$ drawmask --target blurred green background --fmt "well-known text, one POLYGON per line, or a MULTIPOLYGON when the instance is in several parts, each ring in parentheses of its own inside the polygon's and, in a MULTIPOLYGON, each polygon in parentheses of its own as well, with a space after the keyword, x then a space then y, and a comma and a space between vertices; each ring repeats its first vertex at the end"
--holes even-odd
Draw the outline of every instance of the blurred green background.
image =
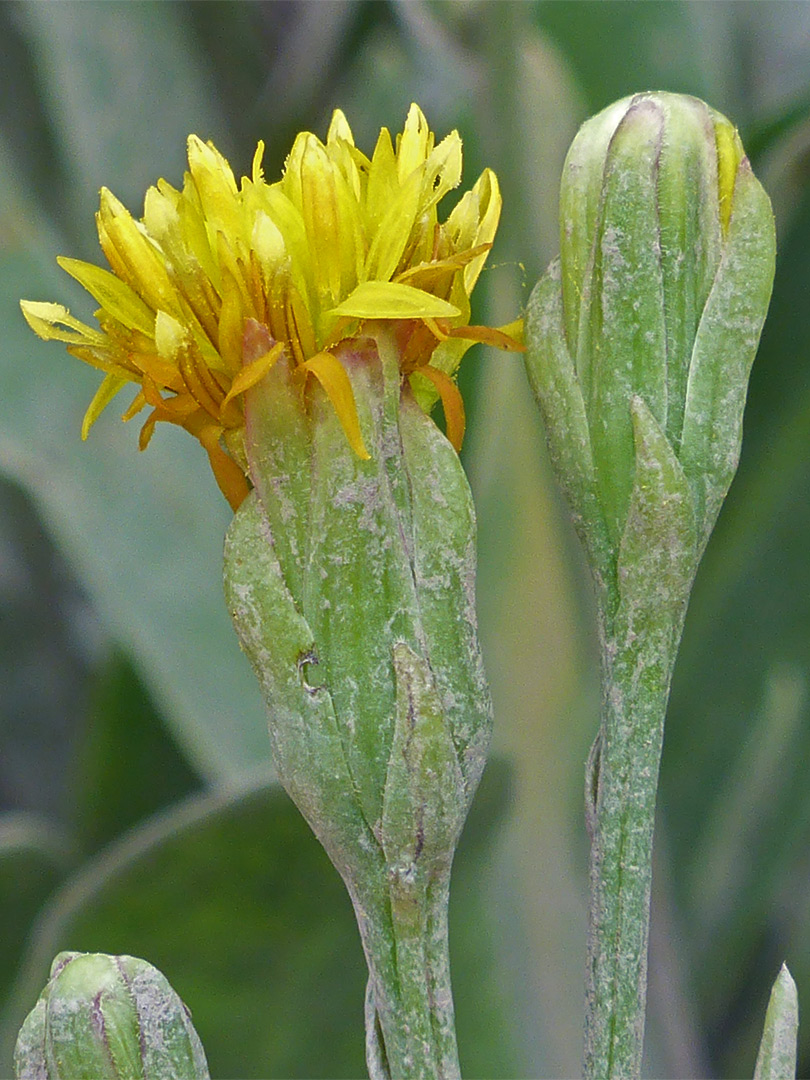
MULTIPOLYGON (((139 214, 145 188, 159 176, 181 182, 187 133, 213 139, 241 174, 262 137, 268 179, 279 171, 296 130, 324 133, 333 107, 345 110, 360 145, 370 151, 380 125, 399 130, 411 100, 418 100, 439 135, 458 127, 465 144, 465 186, 491 164, 505 192, 502 228, 476 300, 478 321, 511 320, 557 246, 557 189, 563 157, 580 121, 624 94, 651 88, 695 93, 732 118, 775 205, 780 256, 773 302, 752 379, 741 468, 703 564, 691 607, 668 720, 656 847, 646 1073, 658 1077, 750 1076, 770 985, 783 959, 810 1001, 810 317, 810 3, 516 2, 506 0, 202 3, 88 1, 0 4, 0 1006, 0 1075, 7 1075, 16 1028, 44 982, 51 957, 62 948, 139 954, 159 966, 191 1007, 215 1077, 351 1077, 363 1075, 363 962, 350 908, 335 874, 272 777, 259 695, 228 622, 221 592, 221 545, 229 515, 198 445, 177 430, 160 430, 146 454, 136 452, 136 433, 109 410, 83 446, 78 428, 98 377, 59 348, 38 342, 22 323, 18 298, 60 300, 86 319, 92 306, 53 261, 59 253, 100 261, 92 217, 103 184, 139 214)), ((582 561, 548 471, 543 438, 519 358, 475 349, 461 373, 470 422, 464 452, 479 514, 481 635, 496 708, 495 750, 456 864, 451 930, 462 1067, 469 1078, 574 1076, 580 1065, 587 855, 581 811, 584 760, 597 723, 594 633, 582 561)), ((802 1034, 800 1077, 810 1071, 810 1024, 802 1034)))

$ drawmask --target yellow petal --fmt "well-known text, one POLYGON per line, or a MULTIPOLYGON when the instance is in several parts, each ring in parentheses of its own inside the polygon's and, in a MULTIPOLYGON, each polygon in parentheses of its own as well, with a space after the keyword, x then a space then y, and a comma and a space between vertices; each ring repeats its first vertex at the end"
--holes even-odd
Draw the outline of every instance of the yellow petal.
POLYGON ((244 366, 240 372, 234 377, 231 387, 222 403, 221 408, 223 412, 231 401, 237 396, 245 392, 259 382, 272 368, 284 351, 284 342, 278 342, 273 345, 268 352, 244 366))
POLYGON ((126 209, 107 188, 102 188, 98 218, 100 241, 114 272, 129 284, 136 293, 155 311, 161 308, 180 316, 180 308, 175 288, 170 280, 164 259, 151 241, 147 238, 126 209))
POLYGON ((286 249, 283 235, 278 227, 264 210, 259 210, 256 215, 253 226, 252 235, 252 246, 259 260, 266 282, 270 282, 276 269, 286 258, 286 249))
POLYGON ((486 344, 509 352, 525 352, 526 348, 521 339, 523 330, 522 320, 518 320, 502 329, 484 326, 467 325, 451 329, 448 336, 486 344))
POLYGON ((458 132, 454 130, 440 142, 430 154, 424 165, 422 212, 434 205, 449 191, 458 186, 462 171, 462 143, 458 132))
POLYGON ((369 280, 388 281, 397 269, 413 229, 420 207, 420 198, 422 191, 422 176, 414 171, 402 186, 396 183, 384 192, 375 193, 375 198, 385 202, 380 221, 372 238, 366 259, 365 276, 369 280))
POLYGON ((522 345, 524 341, 524 334, 525 330, 523 317, 520 317, 495 329, 506 335, 522 345))
POLYGON ((368 158, 350 142, 341 137, 327 140, 326 152, 351 194, 352 201, 358 206, 363 198, 370 164, 368 158))
POLYGON ((189 169, 199 196, 205 219, 212 234, 223 232, 230 238, 242 237, 244 226, 235 178, 229 164, 211 143, 205 143, 196 136, 192 135, 188 139, 188 153, 189 169))
POLYGON ((346 316, 365 319, 394 319, 453 318, 460 314, 459 309, 446 301, 405 284, 387 282, 369 281, 359 285, 350 296, 329 313, 334 316, 346 316))
POLYGON ((727 231, 732 210, 733 195, 738 167, 744 153, 737 129, 724 117, 714 114, 715 138, 718 168, 718 193, 721 222, 724 234, 727 231))
MULTIPOLYGON (((473 190, 479 197, 480 217, 479 225, 474 235, 473 245, 491 244, 494 239, 499 223, 502 206, 502 199, 496 174, 487 168, 477 182, 473 190)), ((486 253, 466 266, 464 273, 464 281, 467 294, 471 293, 486 260, 486 253)))
MULTIPOLYGON (((154 432, 157 420, 157 410, 153 410, 140 429, 138 443, 140 451, 144 451, 148 446, 154 432)), ((126 414, 122 419, 127 419, 126 414)))
POLYGON ((317 350, 314 332, 307 307, 300 295, 293 285, 287 291, 285 302, 285 318, 287 329, 286 337, 290 343, 295 363, 300 364, 310 356, 314 355, 317 350))
POLYGON ((106 336, 71 316, 69 310, 61 304, 47 302, 23 301, 19 302, 24 316, 31 329, 43 340, 56 340, 71 344, 104 347, 107 342, 106 336), (68 327, 68 330, 60 329, 60 326, 68 327))
POLYGON ((423 320, 426 327, 428 328, 438 341, 446 341, 450 335, 445 328, 437 323, 435 319, 426 316, 423 320))
POLYGON ((250 487, 243 472, 230 456, 218 445, 207 446, 203 444, 208 453, 209 463, 218 486, 235 514, 250 491, 250 487))
POLYGON ((281 190, 300 213, 302 207, 301 189, 302 161, 310 142, 315 136, 308 132, 300 132, 296 137, 285 162, 284 171, 281 181, 271 186, 271 190, 277 188, 281 190))
POLYGON ((168 252, 173 259, 182 252, 187 260, 187 253, 183 251, 183 239, 181 235, 180 225, 179 204, 183 196, 164 181, 161 181, 160 187, 152 186, 148 188, 144 200, 144 210, 143 223, 149 235, 159 242, 163 250, 168 252))
POLYGON ((230 456, 222 448, 219 441, 224 431, 219 425, 192 422, 183 425, 197 437, 207 452, 212 471, 219 487, 234 512, 236 511, 250 492, 250 488, 243 472, 230 456))
POLYGON ((352 132, 344 113, 340 109, 336 109, 333 113, 329 128, 327 135, 327 145, 341 139, 354 147, 354 140, 352 132))
POLYGON ((218 308, 215 287, 220 279, 210 277, 216 271, 205 229, 199 218, 199 210, 190 211, 186 197, 161 180, 158 186, 149 188, 145 197, 144 224, 147 231, 158 243, 172 269, 173 280, 177 282, 195 317, 207 334, 214 335, 218 308), (196 213, 198 219, 196 230, 189 219, 190 212, 196 213), (201 261, 197 248, 201 246, 205 263, 201 261), (189 231, 195 233, 193 245, 189 231))
POLYGON ((130 354, 126 357, 131 363, 138 374, 138 378, 150 379, 155 386, 173 390, 177 392, 183 389, 184 385, 179 369, 178 362, 179 353, 172 361, 165 360, 154 352, 143 351, 130 354))
POLYGON ((371 161, 366 196, 366 219, 370 237, 374 235, 391 205, 391 201, 400 186, 397 173, 397 162, 390 134, 387 128, 381 128, 371 161))
POLYGON ((428 292, 446 295, 447 285, 453 278, 456 272, 481 256, 485 257, 492 244, 483 244, 475 247, 432 262, 423 262, 411 267, 396 277, 395 282, 408 284, 428 292))
POLYGON ((349 377, 343 366, 335 356, 326 352, 321 352, 312 357, 302 365, 303 369, 315 376, 325 391, 337 415, 351 448, 360 459, 368 460, 370 456, 365 446, 360 428, 353 391, 349 377))
POLYGON ((86 440, 91 428, 103 410, 116 394, 130 381, 126 376, 110 371, 99 386, 86 411, 82 423, 81 434, 82 440, 86 440))
POLYGON ((219 320, 217 341, 219 354, 225 362, 226 368, 230 373, 239 372, 242 362, 242 341, 245 313, 238 286, 232 274, 225 274, 223 281, 223 297, 219 320))
POLYGON ((424 164, 433 146, 433 137, 423 113, 419 107, 414 103, 410 107, 402 134, 397 137, 397 167, 399 182, 403 183, 414 170, 424 164))
POLYGON ((263 205, 269 218, 281 233, 288 262, 290 276, 296 288, 309 307, 316 297, 312 253, 310 249, 303 217, 300 209, 280 183, 263 189, 262 196, 263 205))
MULTIPOLYGON (((467 192, 450 214, 444 228, 445 233, 455 248, 470 249, 484 244, 491 245, 498 227, 502 204, 502 200, 496 174, 487 168, 471 190, 467 192)), ((486 250, 467 265, 464 272, 464 288, 470 295, 486 260, 486 250)))
POLYGON ((425 365, 413 373, 423 375, 431 381, 440 395, 445 418, 447 438, 456 451, 460 452, 466 425, 466 421, 463 400, 456 384, 453 379, 443 372, 429 365, 425 365))
POLYGON ((82 285, 101 305, 107 312, 129 329, 139 330, 147 335, 152 335, 154 324, 154 314, 137 294, 127 285, 110 272, 87 262, 59 256, 57 260, 58 265, 82 285))
POLYGON ((182 347, 187 346, 189 341, 189 336, 183 325, 166 312, 160 310, 155 318, 154 337, 155 346, 160 357, 170 362, 175 362, 182 347))
POLYGON ((221 290, 223 294, 229 286, 229 277, 232 284, 236 286, 240 300, 246 315, 256 316, 253 298, 248 287, 244 261, 239 255, 235 237, 228 237, 224 232, 219 232, 216 237, 217 243, 217 253, 222 279, 221 290))
POLYGON ((178 358, 179 369, 186 387, 193 398, 210 416, 219 420, 220 416, 221 403, 224 397, 224 393, 221 387, 214 377, 212 371, 205 364, 196 349, 190 347, 181 349, 178 358))
POLYGON ((252 179, 254 184, 258 184, 264 179, 264 175, 262 165, 265 149, 265 145, 263 140, 259 140, 254 155, 252 165, 252 179))
POLYGON ((179 223, 181 242, 200 267, 215 289, 220 288, 220 277, 219 266, 216 256, 216 237, 209 234, 200 197, 191 175, 186 173, 182 196, 177 208, 179 223))
POLYGON ((121 417, 122 421, 126 422, 130 420, 148 404, 146 395, 142 388, 130 404, 121 417))
POLYGON ((307 144, 301 163, 302 214, 314 269, 314 284, 317 295, 323 308, 332 308, 343 293, 342 282, 350 281, 356 265, 356 258, 351 217, 351 198, 344 182, 341 186, 338 171, 317 139, 313 135, 307 144))

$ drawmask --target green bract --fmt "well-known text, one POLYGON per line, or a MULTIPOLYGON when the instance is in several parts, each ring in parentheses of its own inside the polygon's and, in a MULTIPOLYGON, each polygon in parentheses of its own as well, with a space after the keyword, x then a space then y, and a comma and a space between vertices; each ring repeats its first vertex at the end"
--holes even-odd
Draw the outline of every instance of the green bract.
POLYGON ((474 592, 475 522, 469 487, 456 452, 417 403, 400 373, 400 352, 391 332, 378 327, 373 336, 345 344, 337 353, 350 377, 368 461, 352 452, 325 394, 313 394, 306 409, 288 364, 281 359, 267 378, 245 395, 246 450, 255 492, 239 509, 230 528, 225 557, 226 593, 237 632, 261 683, 268 708, 273 754, 279 776, 343 876, 353 901, 369 965, 369 1066, 379 1076, 386 1057, 394 1076, 457 1076, 446 943, 446 907, 451 863, 470 801, 482 772, 491 729, 490 702, 477 641, 474 592), (373 1040, 381 1029, 385 1053, 373 1040))
POLYGON ((147 962, 133 957, 63 952, 54 960, 49 981, 20 1031, 15 1052, 15 1069, 18 1080, 208 1080, 209 1075, 203 1048, 191 1022, 189 1012, 163 975, 147 962))
MULTIPOLYGON (((737 467, 748 377, 769 302, 774 270, 775 238, 769 199, 751 170, 735 129, 727 119, 695 98, 665 93, 646 93, 622 100, 582 125, 564 165, 560 201, 561 254, 537 285, 529 304, 526 330, 528 375, 544 416, 552 456, 598 579, 604 586, 621 588, 621 549, 632 507, 645 498, 637 483, 646 468, 662 471, 661 510, 688 491, 695 522, 682 521, 679 535, 695 568, 737 467)), ((645 527, 660 528, 655 514, 645 527)))

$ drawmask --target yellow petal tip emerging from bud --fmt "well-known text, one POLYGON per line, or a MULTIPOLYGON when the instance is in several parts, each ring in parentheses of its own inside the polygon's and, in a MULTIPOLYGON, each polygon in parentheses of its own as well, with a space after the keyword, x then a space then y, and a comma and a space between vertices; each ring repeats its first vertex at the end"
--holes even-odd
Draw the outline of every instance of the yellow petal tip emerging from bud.
POLYGON ((724 233, 727 232, 731 216, 734 190, 739 165, 745 154, 737 129, 725 118, 715 113, 715 135, 718 169, 718 197, 721 222, 724 233))

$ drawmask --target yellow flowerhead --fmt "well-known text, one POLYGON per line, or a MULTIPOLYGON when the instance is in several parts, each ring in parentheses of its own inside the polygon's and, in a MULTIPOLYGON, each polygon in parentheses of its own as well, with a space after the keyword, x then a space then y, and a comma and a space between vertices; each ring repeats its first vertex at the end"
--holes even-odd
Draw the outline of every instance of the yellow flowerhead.
POLYGON ((244 468, 242 395, 286 355, 304 394, 314 378, 328 395, 354 453, 367 458, 349 377, 333 349, 358 334, 369 319, 391 323, 400 346, 402 379, 427 379, 443 401, 449 439, 459 448, 464 426, 463 405, 452 377, 467 346, 478 339, 507 348, 521 348, 513 338, 495 329, 469 326, 469 297, 494 239, 502 202, 494 173, 487 169, 441 224, 436 204, 461 181, 461 141, 456 131, 437 144, 419 108, 413 105, 395 145, 387 129, 382 129, 371 159, 357 149, 344 114, 335 111, 325 144, 308 132, 297 136, 280 182, 268 185, 262 174, 263 143, 258 144, 251 175, 238 186, 228 163, 210 143, 188 137, 189 170, 179 191, 162 179, 147 191, 143 218, 136 222, 114 195, 102 188, 97 223, 100 243, 112 272, 68 257, 57 261, 99 301, 98 330, 79 321, 60 304, 22 301, 23 314, 39 337, 67 342, 71 352, 106 374, 84 417, 83 438, 110 399, 128 382, 141 387, 123 418, 151 409, 139 436, 144 449, 158 420, 179 424, 201 440, 222 491, 235 509, 249 491, 244 468))

